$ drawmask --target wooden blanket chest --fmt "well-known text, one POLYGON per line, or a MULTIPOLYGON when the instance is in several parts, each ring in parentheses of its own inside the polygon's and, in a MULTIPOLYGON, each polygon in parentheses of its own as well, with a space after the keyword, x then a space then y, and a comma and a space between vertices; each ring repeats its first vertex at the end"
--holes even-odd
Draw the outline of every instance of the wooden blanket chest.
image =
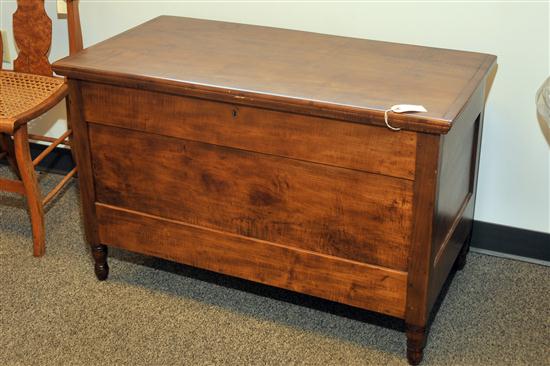
POLYGON ((77 159, 86 232, 95 260, 95 272, 100 281, 108 278, 107 246, 118 247, 347 304, 404 319, 407 327, 408 360, 414 365, 421 361, 429 313, 453 265, 462 265, 468 248, 474 207, 486 81, 496 61, 491 55, 340 37, 271 28, 175 17, 160 17, 54 64, 54 71, 70 79, 70 119, 75 133, 74 152, 77 159), (427 113, 389 113, 386 127, 385 110, 400 103, 424 105, 427 113))

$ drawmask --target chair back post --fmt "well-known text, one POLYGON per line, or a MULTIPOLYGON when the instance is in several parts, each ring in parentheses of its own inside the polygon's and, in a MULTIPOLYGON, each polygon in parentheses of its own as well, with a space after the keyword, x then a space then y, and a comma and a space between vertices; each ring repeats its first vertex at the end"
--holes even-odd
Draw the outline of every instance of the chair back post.
POLYGON ((67 18, 68 24, 69 46, 69 50, 70 56, 82 50, 83 46, 82 32, 81 27, 79 11, 79 0, 67 0, 67 18))
POLYGON ((2 70, 3 66, 3 41, 1 35, 0 38, 0 57, 2 60, 0 62, 0 70, 2 70))

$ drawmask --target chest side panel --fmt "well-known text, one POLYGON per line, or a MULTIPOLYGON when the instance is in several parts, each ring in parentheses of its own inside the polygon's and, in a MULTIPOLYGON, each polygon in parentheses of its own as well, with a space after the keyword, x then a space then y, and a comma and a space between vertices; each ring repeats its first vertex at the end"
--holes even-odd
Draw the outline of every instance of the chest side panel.
POLYGON ((433 268, 430 295, 430 304, 433 304, 456 259, 459 252, 471 233, 473 222, 476 193, 477 172, 479 164, 480 148, 483 119, 484 88, 480 85, 469 102, 465 107, 449 133, 442 138, 438 183, 437 204, 435 212, 434 231, 432 250, 433 268))

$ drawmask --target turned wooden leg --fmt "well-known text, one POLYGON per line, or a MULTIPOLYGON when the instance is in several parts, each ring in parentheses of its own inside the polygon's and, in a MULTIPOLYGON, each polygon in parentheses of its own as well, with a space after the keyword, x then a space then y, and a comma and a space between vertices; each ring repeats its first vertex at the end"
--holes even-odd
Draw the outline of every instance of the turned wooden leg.
POLYGON ((34 256, 39 257, 45 255, 45 239, 44 216, 42 200, 36 175, 31 158, 28 139, 27 127, 25 124, 14 133, 14 147, 16 160, 21 179, 25 187, 25 191, 31 223, 33 236, 33 252, 34 256))
POLYGON ((472 233, 470 232, 461 249, 455 262, 455 268, 458 272, 459 271, 463 270, 466 264, 468 251, 469 252, 472 233))
POLYGON ((92 245, 91 249, 95 264, 94 268, 96 276, 98 280, 103 281, 107 279, 109 271, 107 260, 108 251, 107 246, 99 244, 100 245, 92 245))
POLYGON ((410 365, 418 365, 422 361, 423 355, 423 351, 426 341, 426 329, 427 328, 408 324, 406 325, 407 345, 407 358, 410 365))

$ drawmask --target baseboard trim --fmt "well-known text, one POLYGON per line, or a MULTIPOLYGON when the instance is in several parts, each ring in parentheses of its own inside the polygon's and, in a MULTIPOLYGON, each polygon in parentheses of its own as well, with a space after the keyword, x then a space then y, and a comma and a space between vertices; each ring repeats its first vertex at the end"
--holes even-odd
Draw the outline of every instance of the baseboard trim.
POLYGON ((550 233, 539 232, 479 221, 474 222, 471 245, 472 250, 482 253, 492 255, 497 255, 508 258, 522 260, 539 264, 546 262, 550 266, 550 233))
POLYGON ((514 255, 482 249, 474 247, 471 247, 471 252, 477 253, 490 256, 514 260, 550 267, 550 262, 527 257, 514 255))
MULTIPOLYGON (((550 233, 544 233, 506 226, 480 221, 474 221, 471 245, 473 251, 484 254, 519 260, 546 265, 550 265, 550 233)), ((58 147, 41 162, 38 167, 39 170, 46 170, 60 174, 67 174, 74 166, 72 156, 69 149, 58 147)), ((47 146, 31 142, 30 147, 32 157, 34 158, 40 154, 47 146)), ((5 160, 1 160, 0 163, 5 163, 5 160)))

